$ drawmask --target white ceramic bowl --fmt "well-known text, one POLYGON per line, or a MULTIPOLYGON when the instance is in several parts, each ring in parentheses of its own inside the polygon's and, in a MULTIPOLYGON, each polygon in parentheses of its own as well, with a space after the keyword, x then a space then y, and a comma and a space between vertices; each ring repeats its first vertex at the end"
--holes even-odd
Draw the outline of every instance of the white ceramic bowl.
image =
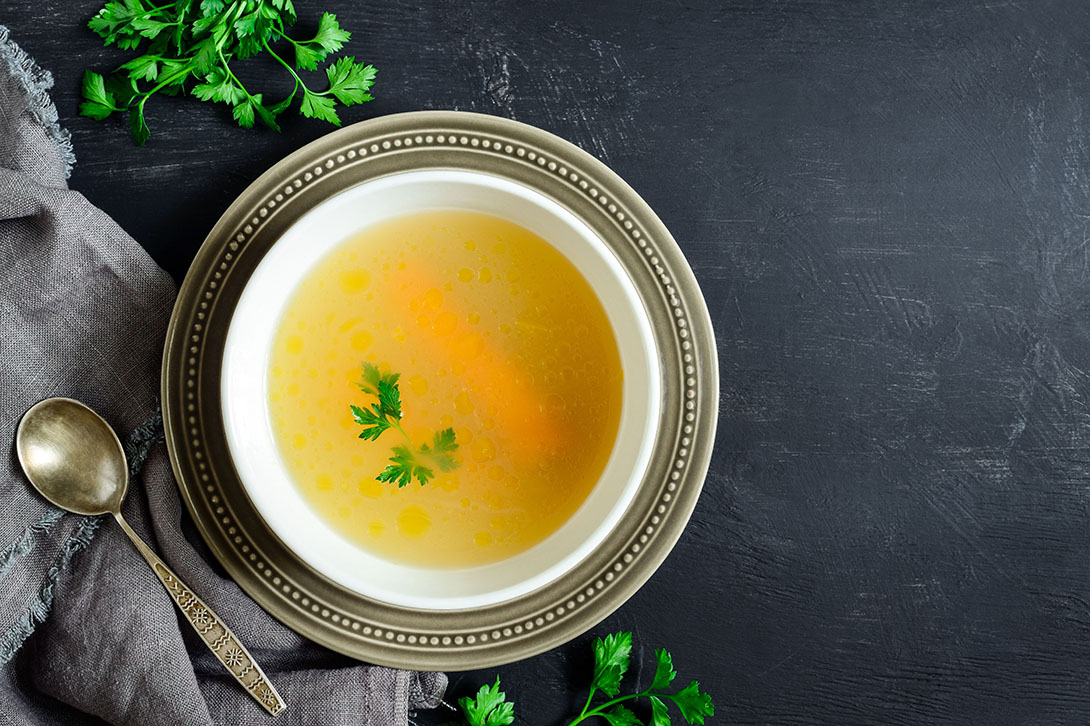
POLYGON ((456 170, 424 170, 393 174, 354 186, 313 208, 285 233, 262 260, 242 293, 227 334, 221 383, 224 421, 231 455, 249 498, 273 532, 304 561, 331 580, 366 597, 411 608, 446 610, 481 607, 523 595, 558 578, 594 550, 624 514, 646 470, 659 419, 661 374, 650 323, 631 281, 606 245, 582 222, 557 203, 518 183, 481 173, 456 170), (283 310, 296 286, 324 255, 363 228, 396 216, 434 209, 462 209, 492 214, 519 224, 548 241, 578 268, 596 291, 611 322, 618 343, 624 375, 621 420, 615 445, 599 482, 577 512, 555 533, 529 550, 496 563, 466 569, 428 569, 391 562, 361 548, 340 536, 310 508, 291 480, 274 439, 268 416, 267 376, 273 340, 283 310))

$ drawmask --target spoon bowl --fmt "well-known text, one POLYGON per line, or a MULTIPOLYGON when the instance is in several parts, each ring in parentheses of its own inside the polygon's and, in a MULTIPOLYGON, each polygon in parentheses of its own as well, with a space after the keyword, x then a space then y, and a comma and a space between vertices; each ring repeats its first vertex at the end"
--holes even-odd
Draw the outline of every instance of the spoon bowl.
POLYGON ((41 495, 60 508, 82 515, 94 515, 117 512, 127 492, 128 474, 125 455, 121 443, 110 425, 90 408, 78 401, 66 398, 51 398, 40 402, 29 409, 20 422, 16 436, 16 448, 19 461, 30 482, 41 495))

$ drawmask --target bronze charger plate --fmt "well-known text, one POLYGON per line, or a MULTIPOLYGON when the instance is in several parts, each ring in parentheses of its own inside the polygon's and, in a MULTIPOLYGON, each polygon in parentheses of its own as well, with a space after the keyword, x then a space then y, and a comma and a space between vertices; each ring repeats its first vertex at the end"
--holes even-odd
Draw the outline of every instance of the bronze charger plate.
POLYGON ((669 553, 691 515, 707 472, 717 422, 718 364, 710 317, 696 281, 676 242, 648 205, 615 172, 575 146, 540 129, 506 119, 464 112, 426 111, 392 115, 346 127, 305 146, 266 171, 233 202, 204 241, 180 289, 167 334, 162 373, 162 401, 167 446, 181 494, 202 536, 227 571, 262 607, 293 630, 336 651, 376 664, 413 669, 471 669, 511 662, 548 650, 581 634, 615 610, 647 580, 669 553), (504 178, 538 191, 575 214, 605 242, 630 277, 650 320, 660 363, 663 400, 653 454, 641 484, 622 519, 595 551, 557 580, 527 594, 487 607, 450 611, 412 609, 365 597, 325 578, 284 545, 255 510, 233 465, 223 423, 220 386, 225 338, 238 299, 257 265, 287 229, 313 207, 353 185, 398 172, 436 168, 474 171, 504 178))

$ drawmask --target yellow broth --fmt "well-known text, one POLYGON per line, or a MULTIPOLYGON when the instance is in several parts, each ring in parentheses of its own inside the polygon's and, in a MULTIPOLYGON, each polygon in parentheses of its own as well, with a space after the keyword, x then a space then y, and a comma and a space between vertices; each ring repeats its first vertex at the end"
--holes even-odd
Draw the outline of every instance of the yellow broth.
POLYGON ((616 339, 600 301, 577 269, 552 246, 524 228, 495 216, 463 211, 433 211, 400 217, 371 226, 335 248, 310 271, 291 297, 279 324, 270 363, 268 393, 272 428, 283 460, 300 492, 318 514, 345 538, 388 560, 430 567, 465 567, 497 561, 526 550, 556 531, 581 505, 598 480, 611 453, 620 420, 623 379, 616 339), (374 442, 360 439, 348 405, 368 406, 377 399, 357 387, 363 360, 400 374, 404 429, 415 447, 428 441, 433 431, 452 426, 457 434, 459 467, 422 485, 377 482, 394 446, 406 443, 400 432, 388 429, 374 442))

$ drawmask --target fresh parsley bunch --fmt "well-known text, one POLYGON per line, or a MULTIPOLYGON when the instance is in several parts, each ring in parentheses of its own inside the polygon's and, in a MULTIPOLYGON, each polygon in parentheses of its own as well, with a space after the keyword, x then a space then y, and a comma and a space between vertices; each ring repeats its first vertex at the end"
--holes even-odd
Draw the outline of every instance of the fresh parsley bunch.
POLYGON ((116 113, 128 113, 132 135, 139 145, 151 136, 144 115, 145 104, 156 92, 168 95, 189 94, 201 100, 230 104, 234 118, 241 127, 252 127, 256 119, 278 131, 277 119, 301 92, 300 114, 341 125, 335 109, 338 102, 346 107, 373 99, 368 92, 377 73, 373 66, 357 63, 353 57, 342 57, 325 67, 329 87, 321 91, 310 90, 296 70, 315 70, 330 54, 339 51, 351 36, 330 12, 323 15, 313 38, 300 41, 287 36, 285 28, 294 24, 296 16, 291 0, 181 0, 158 5, 159 0, 111 0, 89 21, 89 27, 104 39, 105 44, 143 52, 116 69, 108 78, 89 70, 84 73, 80 113, 100 121, 116 113), (268 53, 295 79, 292 92, 277 103, 267 102, 262 93, 251 93, 236 75, 230 64, 264 52, 268 53), (294 58, 292 64, 272 46, 285 40, 294 58))
MULTIPOLYGON (((677 675, 670 654, 661 648, 655 651, 657 663, 654 677, 648 689, 625 695, 620 695, 621 682, 630 665, 632 645, 631 632, 620 632, 594 642, 595 667, 592 685, 586 703, 578 716, 567 725, 573 726, 593 717, 603 718, 610 726, 645 726, 645 722, 622 702, 648 697, 651 708, 651 726, 672 726, 668 704, 674 704, 687 724, 704 724, 706 716, 714 716, 714 706, 709 695, 700 691, 698 681, 692 681, 682 689, 673 692, 671 685, 677 675), (595 693, 600 690, 611 699, 591 708, 595 693)), ((482 686, 475 697, 463 697, 458 701, 464 720, 444 726, 507 726, 514 723, 514 705, 499 688, 500 682, 498 677, 495 684, 482 686)))
POLYGON ((422 486, 435 476, 435 468, 446 473, 459 466, 454 454, 458 448, 455 432, 451 427, 433 433, 432 441, 413 448, 411 440, 401 425, 402 411, 399 384, 400 374, 391 372, 383 373, 374 363, 364 362, 358 388, 378 399, 368 407, 349 405, 354 421, 364 427, 358 438, 374 441, 387 430, 394 429, 401 434, 407 445, 396 445, 392 447, 393 454, 389 459, 390 463, 375 479, 384 482, 396 481, 400 489, 416 478, 422 486))

